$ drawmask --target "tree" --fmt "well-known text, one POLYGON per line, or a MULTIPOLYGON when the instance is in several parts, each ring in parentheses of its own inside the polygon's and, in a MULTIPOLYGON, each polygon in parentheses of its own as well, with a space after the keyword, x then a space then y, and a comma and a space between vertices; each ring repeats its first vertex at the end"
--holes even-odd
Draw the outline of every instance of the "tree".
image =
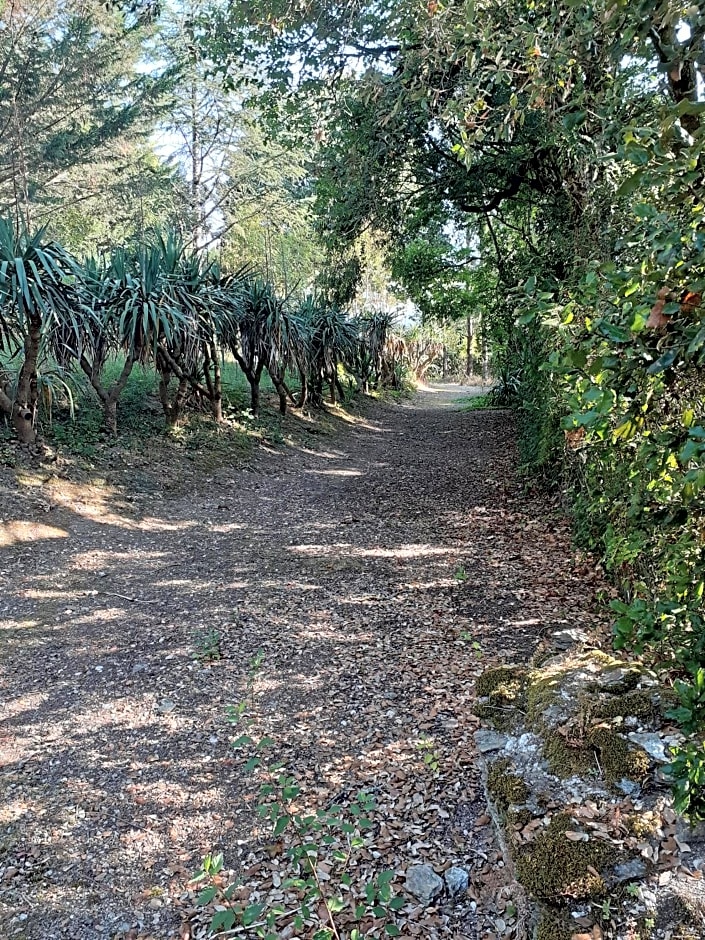
POLYGON ((79 271, 77 263, 61 246, 47 239, 43 230, 30 235, 25 229, 14 227, 11 221, 0 218, 0 350, 9 350, 21 358, 16 387, 11 396, 4 387, 0 392, 0 409, 11 418, 18 437, 23 443, 33 443, 36 439, 35 423, 38 399, 38 369, 43 342, 48 331, 57 326, 75 322, 80 313, 76 309, 76 295, 75 286, 79 271))
MULTIPOLYGON (((114 144, 149 131, 148 124, 171 77, 135 72, 149 17, 144 17, 146 6, 131 12, 93 0, 49 0, 38 5, 13 0, 0 7, 0 148, 0 207, 28 227, 39 218, 44 222, 73 196, 71 179, 74 169, 100 160, 109 162, 114 170, 120 166, 120 155, 114 144)), ((85 177, 81 199, 92 198, 96 190, 87 186, 85 177)))
POLYGON ((223 204, 225 223, 224 245, 225 257, 236 263, 249 262, 286 295, 293 291, 304 292, 310 288, 323 264, 323 250, 314 228, 312 215, 313 187, 308 160, 301 148, 287 147, 266 136, 253 121, 243 122, 236 145, 232 148, 227 161, 228 194, 223 204))

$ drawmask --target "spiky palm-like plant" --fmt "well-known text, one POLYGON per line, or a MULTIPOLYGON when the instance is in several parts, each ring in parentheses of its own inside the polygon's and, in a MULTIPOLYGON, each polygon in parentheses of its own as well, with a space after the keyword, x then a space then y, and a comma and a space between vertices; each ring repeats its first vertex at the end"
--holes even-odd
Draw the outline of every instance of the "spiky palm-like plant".
POLYGON ((301 306, 301 314, 307 318, 310 345, 308 365, 310 393, 315 403, 321 403, 324 382, 328 382, 331 402, 336 403, 336 394, 344 395, 338 377, 338 366, 342 364, 352 368, 355 360, 358 339, 356 325, 339 308, 326 304, 323 300, 309 297, 305 299, 301 306))
POLYGON ((27 444, 36 441, 35 419, 39 395, 38 370, 42 344, 47 332, 59 322, 77 322, 82 314, 76 308, 76 281, 80 274, 78 264, 65 249, 47 238, 45 229, 32 233, 17 228, 8 220, 0 218, 0 349, 10 352, 21 359, 17 382, 11 396, 6 382, 0 388, 0 409, 10 416, 19 439, 27 444))

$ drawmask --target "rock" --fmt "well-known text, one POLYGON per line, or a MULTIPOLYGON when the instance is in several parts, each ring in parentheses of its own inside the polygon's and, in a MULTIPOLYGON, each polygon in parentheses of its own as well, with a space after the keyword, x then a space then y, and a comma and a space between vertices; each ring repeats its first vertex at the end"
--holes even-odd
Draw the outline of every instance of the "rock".
POLYGON ((553 646, 559 650, 567 650, 574 646, 583 645, 587 643, 589 639, 588 635, 583 631, 577 628, 572 628, 559 631, 553 635, 552 640, 553 646))
POLYGON ((415 865, 408 869, 406 879, 406 890, 424 904, 428 904, 442 893, 444 886, 443 880, 438 876, 430 865, 415 865))
POLYGON ((480 729, 475 734, 475 740, 478 750, 482 754, 504 749, 508 739, 507 735, 499 733, 489 729, 480 729))
POLYGON ((613 870, 613 877, 617 884, 640 879, 646 876, 647 872, 647 867, 641 859, 636 858, 627 862, 616 865, 613 870))
POLYGON ((628 734, 629 739, 640 747, 655 760, 660 763, 667 763, 670 759, 666 753, 665 748, 665 744, 661 737, 656 733, 652 732, 632 732, 628 734))
POLYGON ((469 883, 469 877, 468 872, 461 868, 457 867, 452 867, 445 872, 444 878, 449 895, 454 899, 462 897, 467 891, 469 883))
POLYGON ((618 690, 622 689, 626 684, 631 683, 636 684, 637 678, 635 671, 622 668, 612 668, 607 670, 599 677, 598 688, 605 691, 618 690))
POLYGON ((172 700, 168 699, 164 699, 157 708, 160 713, 167 714, 171 712, 176 708, 176 704, 172 700))
POLYGON ((616 785, 618 789, 626 795, 629 796, 635 795, 639 793, 641 789, 639 784, 626 778, 622 778, 616 785))

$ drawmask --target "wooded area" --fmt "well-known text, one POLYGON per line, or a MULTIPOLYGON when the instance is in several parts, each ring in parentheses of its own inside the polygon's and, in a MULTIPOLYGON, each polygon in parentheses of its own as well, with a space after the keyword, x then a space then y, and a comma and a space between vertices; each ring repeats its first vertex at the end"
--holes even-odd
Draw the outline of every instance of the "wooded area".
MULTIPOLYGON (((162 409, 164 439, 205 454, 227 434, 300 435, 348 406, 352 422, 365 420, 365 395, 397 401, 425 381, 457 379, 481 394, 459 408, 500 408, 517 441, 517 486, 570 518, 574 548, 601 570, 596 619, 607 618, 611 649, 654 679, 678 742, 662 761, 676 812, 694 823, 705 819, 705 306, 705 12, 700 5, 664 0, 375 0, 252 0, 0 0, 0 416, 3 420, 2 457, 7 466, 46 465, 62 453, 104 471, 116 453, 140 453, 157 432, 151 409, 162 409)), ((302 792, 276 762, 266 762, 265 811, 276 838, 295 827, 302 845, 294 856, 304 909, 293 933, 277 933, 277 917, 256 899, 237 910, 225 889, 216 852, 203 864, 201 907, 221 903, 208 929, 318 940, 400 935, 390 881, 376 881, 355 922, 338 921, 304 847, 340 822, 334 810, 315 824, 285 807, 302 792), (323 905, 315 930, 309 914, 323 905)), ((519 708, 532 722, 532 677, 505 691, 489 688, 487 709, 519 708)), ((609 783, 593 728, 570 742, 609 783)), ((261 741, 246 725, 251 703, 238 714, 252 769, 262 768, 261 741)))

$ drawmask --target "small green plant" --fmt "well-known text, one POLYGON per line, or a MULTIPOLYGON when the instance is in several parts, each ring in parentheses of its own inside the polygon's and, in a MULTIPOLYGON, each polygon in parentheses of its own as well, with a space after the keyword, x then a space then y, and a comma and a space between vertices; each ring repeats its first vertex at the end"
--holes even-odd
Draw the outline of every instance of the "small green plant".
POLYGON ((438 774, 440 765, 440 755, 435 746, 435 741, 431 738, 422 738, 417 745, 423 756, 423 762, 434 774, 438 774))
POLYGON ((673 761, 663 769, 673 782, 674 804, 674 810, 687 816, 693 821, 700 821, 705 819, 705 743, 701 740, 689 742, 675 752, 673 761))
POLYGON ((221 640, 221 636, 219 630, 212 629, 204 632, 198 631, 194 633, 194 639, 195 649, 193 655, 194 659, 203 664, 219 661, 222 657, 221 640))
POLYGON ((301 936, 303 931, 314 940, 359 940, 363 938, 399 937, 402 932, 393 921, 395 913, 406 905, 405 898, 393 894, 392 885, 396 876, 393 871, 383 871, 362 886, 354 875, 358 868, 354 854, 368 847, 374 826, 369 816, 374 810, 374 800, 367 792, 361 792, 346 806, 336 804, 309 812, 302 809, 302 789, 282 763, 269 759, 268 754, 275 743, 270 737, 254 737, 254 722, 247 710, 254 704, 255 682, 264 660, 261 651, 249 663, 245 700, 228 708, 227 719, 242 732, 233 742, 233 748, 243 755, 245 770, 258 776, 260 782, 257 815, 268 824, 272 839, 276 840, 286 865, 286 874, 280 888, 287 893, 287 906, 265 900, 252 903, 235 899, 241 880, 228 881, 224 876, 223 854, 208 854, 192 881, 202 887, 196 901, 198 907, 215 907, 210 924, 211 933, 247 933, 265 940, 278 940, 280 923, 284 919, 301 936), (321 865, 326 869, 325 881, 321 875, 321 865))
POLYGON ((693 734, 705 729, 705 668, 692 669, 692 680, 689 682, 678 680, 674 683, 674 688, 679 697, 680 703, 677 707, 667 712, 666 717, 676 720, 686 734, 693 734))
POLYGON ((474 639, 473 634, 467 631, 463 631, 460 635, 460 639, 465 642, 469 642, 473 652, 479 659, 482 655, 482 647, 480 642, 474 639))
POLYGON ((454 574, 455 579, 459 582, 465 582, 467 579, 467 573, 464 567, 460 565, 454 574))

